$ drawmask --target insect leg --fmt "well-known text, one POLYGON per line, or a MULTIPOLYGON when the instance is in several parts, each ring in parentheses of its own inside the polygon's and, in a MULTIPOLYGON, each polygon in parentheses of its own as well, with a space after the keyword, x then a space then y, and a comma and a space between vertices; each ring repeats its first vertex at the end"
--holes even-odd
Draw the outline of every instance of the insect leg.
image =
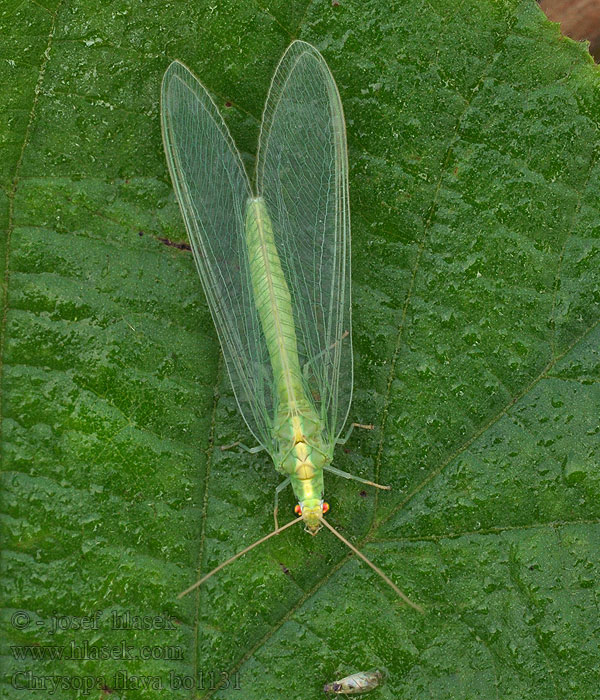
POLYGON ((274 513, 275 529, 278 529, 278 522, 277 518, 278 506, 278 498, 279 492, 281 492, 284 488, 290 484, 290 477, 288 477, 276 487, 275 494, 274 513))
POLYGON ((223 451, 231 449, 235 447, 241 447, 245 451, 252 454, 255 454, 265 449, 264 445, 258 445, 254 447, 250 448, 245 445, 239 441, 237 441, 229 445, 219 447, 223 451))
POLYGON ((326 465, 324 469, 338 476, 349 479, 353 480, 378 488, 386 490, 390 490, 392 486, 385 485, 381 485, 371 481, 363 479, 354 475, 348 473, 335 468, 330 465, 326 465))
POLYGON ((368 430, 373 430, 375 426, 372 424, 366 424, 352 423, 349 429, 346 434, 343 438, 339 438, 336 440, 336 444, 340 444, 342 445, 346 443, 350 437, 355 427, 368 430))

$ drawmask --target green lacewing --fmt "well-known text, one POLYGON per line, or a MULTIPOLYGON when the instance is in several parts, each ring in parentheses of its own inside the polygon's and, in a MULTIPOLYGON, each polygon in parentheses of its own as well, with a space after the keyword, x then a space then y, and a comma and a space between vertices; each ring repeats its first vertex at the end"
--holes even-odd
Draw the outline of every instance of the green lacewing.
POLYGON ((332 467, 334 447, 348 438, 341 435, 352 402, 352 366, 350 273, 350 222, 346 136, 342 104, 333 76, 321 54, 305 41, 293 41, 275 69, 263 113, 253 186, 246 173, 240 156, 222 116, 205 87, 182 62, 174 61, 167 69, 162 82, 161 111, 164 146, 169 170, 240 412, 259 446, 249 451, 267 450, 284 479, 275 491, 275 530, 219 566, 180 595, 187 593, 236 558, 296 522, 302 522, 312 535, 325 525, 367 563, 408 603, 418 609, 386 576, 322 517, 329 507, 324 500, 323 471, 387 489, 332 467), (296 519, 279 528, 277 524, 277 497, 282 488, 291 484, 297 500, 296 519))

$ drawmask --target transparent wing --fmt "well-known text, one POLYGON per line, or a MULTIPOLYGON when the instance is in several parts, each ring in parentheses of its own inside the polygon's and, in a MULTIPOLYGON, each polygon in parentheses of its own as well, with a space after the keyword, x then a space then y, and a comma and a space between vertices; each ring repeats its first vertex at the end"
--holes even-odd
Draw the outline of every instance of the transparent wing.
POLYGON ((250 186, 239 155, 221 115, 205 88, 183 64, 175 61, 168 68, 163 78, 161 98, 161 112, 164 146, 171 176, 190 240, 194 257, 217 331, 231 381, 240 410, 252 433, 263 446, 272 452, 272 377, 267 350, 253 299, 244 234, 244 218, 247 200, 251 195, 250 186))
POLYGON ((284 54, 274 75, 264 110, 257 162, 257 194, 263 197, 272 220, 276 244, 291 293, 297 333, 299 356, 309 396, 313 398, 331 443, 339 435, 348 414, 352 391, 351 308, 350 299, 350 229, 346 141, 342 106, 335 82, 323 58, 315 48, 302 41, 294 41, 284 54))

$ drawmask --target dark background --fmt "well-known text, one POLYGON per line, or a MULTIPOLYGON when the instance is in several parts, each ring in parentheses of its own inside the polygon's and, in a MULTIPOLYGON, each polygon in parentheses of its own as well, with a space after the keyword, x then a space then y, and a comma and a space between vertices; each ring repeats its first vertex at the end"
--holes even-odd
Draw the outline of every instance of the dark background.
POLYGON ((589 50, 597 63, 600 59, 600 0, 542 0, 539 5, 550 19, 561 24, 561 30, 563 34, 577 40, 585 39, 590 42, 589 50))

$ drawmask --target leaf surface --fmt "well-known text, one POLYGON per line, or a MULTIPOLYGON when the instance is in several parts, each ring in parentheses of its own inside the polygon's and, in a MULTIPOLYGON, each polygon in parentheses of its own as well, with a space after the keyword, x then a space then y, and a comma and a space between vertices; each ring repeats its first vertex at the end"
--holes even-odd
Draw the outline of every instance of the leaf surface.
MULTIPOLYGON (((532 2, 479 0, 418 2, 166 3, 8 3, 1 20, 5 30, 2 147, 3 297, 2 320, 3 594, 3 697, 20 698, 36 677, 60 677, 62 697, 155 698, 320 698, 323 684, 357 671, 379 667, 388 678, 372 697, 441 700, 595 698, 600 684, 597 611, 600 538, 600 284, 600 82, 584 46, 563 38, 532 2), (218 449, 246 435, 223 369, 222 359, 166 171, 157 105, 162 72, 174 57, 188 64, 212 92, 251 171, 262 109, 273 69, 292 38, 304 38, 322 51, 338 83, 347 119, 353 228, 353 298, 355 393, 350 420, 376 425, 337 449, 335 467, 393 486, 383 495, 330 475, 326 482, 331 521, 427 611, 423 616, 401 604, 381 580, 324 531, 314 539, 294 527, 213 577, 197 595, 176 601, 176 594, 205 572, 271 529, 276 474, 266 455, 218 449)), ((292 495, 286 492, 279 509, 292 517, 292 495)), ((31 694, 49 697, 47 684, 31 694)))

